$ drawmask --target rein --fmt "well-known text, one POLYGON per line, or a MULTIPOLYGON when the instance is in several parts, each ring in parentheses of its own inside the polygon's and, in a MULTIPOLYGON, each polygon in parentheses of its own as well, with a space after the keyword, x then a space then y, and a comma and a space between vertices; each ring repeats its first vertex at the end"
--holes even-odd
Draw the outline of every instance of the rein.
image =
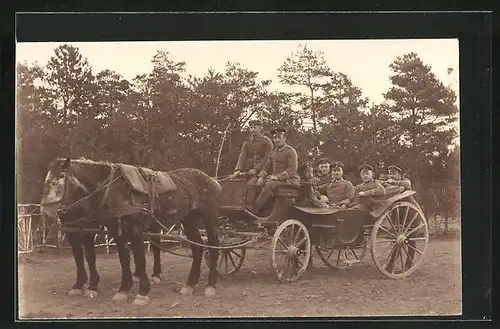
POLYGON ((99 187, 89 194, 74 202, 68 205, 64 205, 60 210, 61 212, 65 212, 69 210, 74 207, 79 205, 92 196, 98 192, 99 192, 105 188, 108 188, 105 192, 104 196, 99 205, 98 209, 102 207, 107 200, 107 198, 109 194, 109 186, 123 176, 120 174, 116 177, 113 180, 114 173, 116 170, 116 168, 112 166, 110 175, 106 178, 106 180, 102 183, 103 185, 99 187))

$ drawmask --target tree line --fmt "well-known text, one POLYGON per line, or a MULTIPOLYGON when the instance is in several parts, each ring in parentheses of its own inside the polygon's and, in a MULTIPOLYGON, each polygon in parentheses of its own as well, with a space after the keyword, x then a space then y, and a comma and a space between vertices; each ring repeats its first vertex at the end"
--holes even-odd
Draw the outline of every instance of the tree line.
POLYGON ((382 174, 391 163, 403 168, 418 190, 418 197, 426 212, 458 216, 460 147, 450 147, 458 134, 453 125, 458 119, 455 93, 440 81, 415 52, 396 57, 391 65, 391 86, 380 104, 372 104, 344 73, 335 71, 326 64, 323 53, 301 44, 277 69, 279 82, 291 86, 301 86, 301 92, 285 92, 270 90, 271 80, 259 80, 259 73, 243 67, 238 63, 228 62, 223 73, 209 69, 204 77, 188 76, 186 63, 173 61, 167 52, 159 51, 152 58, 153 69, 129 81, 116 72, 108 70, 95 73, 78 48, 66 43, 56 49, 45 67, 35 63, 17 63, 17 124, 18 199, 20 203, 39 202, 48 163, 56 157, 80 157, 139 165, 165 171, 181 167, 195 167, 214 176, 220 146, 226 133, 220 159, 219 174, 231 173, 236 163, 241 146, 246 137, 244 126, 251 117, 261 119, 266 129, 277 124, 289 127, 289 143, 296 148, 301 162, 325 156, 345 162, 347 175, 354 183, 358 181, 357 166, 364 162, 374 165, 382 174))

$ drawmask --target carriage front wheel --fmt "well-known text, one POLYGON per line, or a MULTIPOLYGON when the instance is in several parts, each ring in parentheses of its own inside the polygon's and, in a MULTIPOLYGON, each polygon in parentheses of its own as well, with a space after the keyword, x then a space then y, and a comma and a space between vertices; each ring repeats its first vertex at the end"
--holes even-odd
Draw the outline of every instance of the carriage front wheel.
POLYGON ((294 219, 290 219, 285 221, 277 227, 271 242, 271 265, 279 281, 284 282, 293 282, 300 278, 300 277, 307 268, 311 255, 311 240, 307 228, 299 221, 294 219))
POLYGON ((387 277, 395 279, 400 279, 408 276, 416 270, 421 264, 428 246, 429 236, 429 231, 427 222, 421 209, 416 205, 410 202, 403 201, 391 205, 379 218, 374 225, 371 238, 371 251, 373 260, 378 269, 387 277))
MULTIPOLYGON (((246 251, 246 247, 241 247, 243 248, 223 249, 219 250, 219 253, 217 269, 219 275, 228 275, 236 273, 240 269, 244 262, 246 251)), ((210 254, 208 249, 205 249, 204 254, 204 259, 208 267, 210 263, 210 254)))

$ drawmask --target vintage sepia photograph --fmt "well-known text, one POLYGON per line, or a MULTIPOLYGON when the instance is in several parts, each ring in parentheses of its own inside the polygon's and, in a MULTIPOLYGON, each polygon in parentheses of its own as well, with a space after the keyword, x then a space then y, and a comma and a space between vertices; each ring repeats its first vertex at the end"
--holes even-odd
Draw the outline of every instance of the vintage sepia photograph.
POLYGON ((363 39, 357 40, 281 40, 89 42, 17 42, 16 47, 17 285, 19 320, 136 318, 326 317, 462 315, 462 288, 460 186, 459 39, 363 39))

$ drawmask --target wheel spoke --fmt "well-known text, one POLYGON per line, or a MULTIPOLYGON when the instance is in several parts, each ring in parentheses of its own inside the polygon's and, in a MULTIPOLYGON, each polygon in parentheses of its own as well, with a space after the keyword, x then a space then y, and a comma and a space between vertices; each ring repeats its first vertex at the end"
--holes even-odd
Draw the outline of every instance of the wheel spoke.
POLYGON ((396 248, 397 250, 397 245, 394 245, 391 250, 385 261, 384 266, 387 266, 388 264, 392 259, 394 255, 396 248))
POLYGON ((280 238, 279 236, 278 241, 284 248, 288 249, 288 245, 286 244, 284 244, 286 243, 282 241, 281 236, 280 238))
POLYGON ((399 256, 401 263, 401 267, 403 272, 405 271, 404 268, 405 268, 403 258, 403 254, 401 250, 402 249, 403 249, 400 245, 399 256))
POLYGON ((412 257, 410 256, 408 250, 403 246, 402 250, 403 248, 403 250, 406 254, 407 258, 407 262, 410 261, 413 267, 413 265, 414 265, 412 257))
POLYGON ((379 226, 380 230, 381 229, 390 235, 395 239, 397 239, 397 237, 392 233, 386 230, 383 226, 379 226))
POLYGON ((414 241, 423 241, 428 239, 424 237, 415 237, 413 238, 407 238, 407 240, 414 241))
POLYGON ((295 235, 294 234, 293 243, 295 245, 297 240, 301 234, 302 232, 301 228, 299 226, 299 229, 295 235))
POLYGON ((339 266, 340 260, 341 251, 339 248, 338 253, 337 261, 336 265, 339 266))
POLYGON ((230 250, 230 252, 234 254, 240 258, 242 258, 242 255, 238 254, 235 250, 230 250))
POLYGON ((299 243, 294 246, 299 247, 307 241, 307 239, 305 236, 303 239, 299 241, 299 243))
POLYGON ((304 266, 302 262, 301 262, 299 258, 296 258, 297 262, 300 264, 300 268, 302 268, 304 266))
POLYGON ((359 260, 359 258, 355 251, 353 251, 355 250, 350 248, 351 251, 356 259, 359 260))
POLYGON ((275 249, 275 253, 286 254, 288 253, 288 250, 281 250, 275 249))
POLYGON ((406 234, 406 236, 410 236, 415 232, 419 230, 420 228, 425 227, 425 224, 423 223, 421 224, 410 231, 406 234))
MULTIPOLYGON (((385 216, 388 220, 388 221, 395 232, 397 232, 397 231, 390 217, 390 214, 388 214, 385 216)), ((382 227, 381 225, 380 227, 382 227)))
POLYGON ((406 235, 408 230, 412 227, 411 226, 417 217, 418 217, 419 213, 416 211, 410 221, 407 227, 404 229, 403 234, 406 235))
POLYGON ((423 253, 419 250, 412 246, 408 244, 407 246, 410 248, 411 248, 417 252, 421 255, 423 255, 423 253))
POLYGON ((228 271, 228 254, 226 253, 225 252, 224 257, 225 269, 227 273, 228 271))
POLYGON ((231 262, 235 269, 236 267, 237 269, 237 265, 233 259, 232 255, 229 253, 227 254, 231 262))
POLYGON ((288 241, 290 242, 289 245, 292 245, 294 240, 294 226, 296 225, 292 224, 294 225, 290 225, 290 229, 288 231, 288 236, 289 240, 288 241))
POLYGON ((401 207, 396 207, 396 209, 394 210, 396 210, 395 214, 396 220, 397 233, 400 234, 400 228, 401 230, 400 221, 400 217, 399 208, 401 207))
POLYGON ((408 214, 410 208, 409 207, 405 207, 406 212, 405 210, 404 214, 403 223, 401 225, 401 229, 400 233, 403 233, 404 231, 407 218, 408 214))
POLYGON ((335 250, 335 249, 332 248, 327 258, 325 259, 329 260, 331 256, 335 250))
POLYGON ((392 242, 396 242, 396 239, 384 239, 382 240, 376 240, 375 243, 379 243, 392 242))

